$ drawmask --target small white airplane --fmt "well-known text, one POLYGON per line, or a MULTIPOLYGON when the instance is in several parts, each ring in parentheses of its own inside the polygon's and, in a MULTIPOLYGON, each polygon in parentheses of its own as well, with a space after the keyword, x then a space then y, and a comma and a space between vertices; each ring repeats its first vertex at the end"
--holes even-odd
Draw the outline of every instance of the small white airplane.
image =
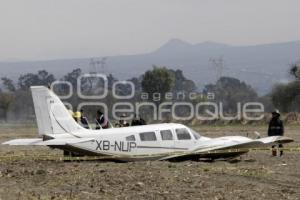
POLYGON ((71 152, 76 155, 93 156, 101 156, 110 158, 111 160, 120 161, 153 160, 198 160, 202 158, 216 159, 219 158, 232 158, 248 152, 250 148, 264 147, 281 143, 288 143, 294 141, 291 138, 280 136, 267 137, 258 139, 253 139, 241 136, 231 136, 214 138, 210 138, 202 136, 193 130, 181 124, 170 123, 147 125, 128 127, 104 129, 96 130, 86 129, 79 125, 72 117, 59 98, 50 90, 43 86, 33 86, 31 88, 38 128, 39 138, 25 139, 16 139, 5 142, 2 144, 15 145, 40 145, 63 150, 66 152, 71 152))

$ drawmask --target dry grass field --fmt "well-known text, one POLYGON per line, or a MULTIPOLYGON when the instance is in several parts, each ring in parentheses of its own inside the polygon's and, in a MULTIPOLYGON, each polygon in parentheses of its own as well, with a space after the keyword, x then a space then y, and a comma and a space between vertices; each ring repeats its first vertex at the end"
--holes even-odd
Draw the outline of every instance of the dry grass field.
MULTIPOLYGON (((300 199, 300 151, 285 151, 284 157, 270 157, 270 151, 252 151, 238 159, 230 162, 223 161, 207 162, 196 162, 192 161, 180 162, 172 162, 162 161, 121 163, 97 161, 79 161, 65 162, 59 159, 63 153, 58 150, 52 150, 46 147, 13 147, 0 145, 0 200, 19 199, 221 199, 300 199), (56 159, 42 159, 38 155, 48 155, 56 159)), ((228 135, 248 135, 252 137, 252 133, 256 130, 265 135, 266 127, 262 126, 213 126, 193 127, 204 136, 213 137, 228 135)), ((36 137, 36 127, 28 125, 0 125, 0 143, 15 138, 36 137)), ((300 126, 287 126, 285 135, 294 138, 295 142, 285 147, 300 147, 300 126)))

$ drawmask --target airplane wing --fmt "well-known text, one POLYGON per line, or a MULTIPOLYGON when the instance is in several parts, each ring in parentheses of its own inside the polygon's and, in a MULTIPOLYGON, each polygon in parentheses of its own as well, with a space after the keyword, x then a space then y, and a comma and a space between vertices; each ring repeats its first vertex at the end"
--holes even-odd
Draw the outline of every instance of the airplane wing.
POLYGON ((57 146, 75 144, 83 142, 92 141, 95 139, 93 138, 68 138, 52 139, 43 141, 41 138, 35 138, 31 139, 17 139, 11 140, 3 143, 1 144, 12 145, 31 145, 50 146, 57 146))
POLYGON ((211 154, 216 154, 220 155, 220 157, 228 155, 235 155, 233 154, 239 155, 248 152, 252 148, 257 148, 270 146, 276 144, 280 144, 293 142, 294 140, 290 138, 282 136, 273 136, 271 137, 267 137, 253 140, 249 138, 244 138, 244 137, 239 140, 238 141, 239 137, 225 137, 212 139, 204 142, 208 144, 199 145, 195 148, 188 152, 176 154, 161 158, 160 160, 167 160, 174 159, 178 158, 183 160, 186 158, 194 158, 211 154))
POLYGON ((271 136, 273 137, 268 137, 257 139, 255 140, 258 141, 259 141, 269 146, 269 145, 276 144, 281 144, 293 142, 294 140, 291 138, 283 136, 271 136))
MULTIPOLYGON (((279 144, 289 143, 294 141, 293 139, 288 137, 282 136, 274 136, 270 137, 266 137, 254 140, 250 139, 242 141, 234 140, 228 140, 228 142, 224 142, 223 144, 215 145, 211 145, 211 147, 207 146, 204 148, 197 148, 193 151, 196 152, 203 152, 215 150, 234 149, 245 149, 247 150, 251 148, 267 147, 272 145, 279 144)), ((218 140, 218 138, 215 139, 218 140)))

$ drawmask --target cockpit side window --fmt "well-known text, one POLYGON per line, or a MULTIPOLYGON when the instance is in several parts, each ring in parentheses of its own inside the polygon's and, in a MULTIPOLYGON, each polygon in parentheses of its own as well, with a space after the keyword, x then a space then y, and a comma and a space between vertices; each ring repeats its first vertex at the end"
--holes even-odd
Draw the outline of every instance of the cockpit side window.
POLYGON ((197 140, 201 137, 200 134, 192 129, 190 129, 190 131, 193 135, 196 140, 197 140))
POLYGON ((155 133, 156 132, 146 132, 138 134, 140 135, 140 140, 143 141, 156 141, 157 139, 155 133))
POLYGON ((128 136, 126 137, 126 141, 136 141, 135 136, 133 135, 128 136))
POLYGON ((191 138, 191 136, 189 132, 186 128, 177 128, 179 129, 175 129, 178 140, 190 140, 191 138))
POLYGON ((170 130, 161 130, 160 132, 162 140, 173 140, 173 138, 172 131, 170 130))

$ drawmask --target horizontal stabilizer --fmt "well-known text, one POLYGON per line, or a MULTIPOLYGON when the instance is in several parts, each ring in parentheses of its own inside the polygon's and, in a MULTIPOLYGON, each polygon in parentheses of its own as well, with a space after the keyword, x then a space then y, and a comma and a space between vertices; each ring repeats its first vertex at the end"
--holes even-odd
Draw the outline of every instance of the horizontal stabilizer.
POLYGON ((92 141, 96 140, 93 138, 65 138, 61 139, 54 139, 43 141, 40 142, 35 144, 36 145, 53 146, 58 146, 72 144, 80 143, 85 142, 92 141))
POLYGON ((43 141, 42 138, 32 138, 30 139, 16 139, 8 141, 7 141, 1 144, 8 145, 34 145, 39 142, 43 141))
POLYGON ((74 144, 84 142, 92 141, 95 139, 93 138, 72 138, 56 139, 52 139, 44 141, 40 138, 34 138, 32 139, 16 139, 5 142, 2 144, 11 145, 31 145, 50 146, 59 146, 63 145, 74 144))

